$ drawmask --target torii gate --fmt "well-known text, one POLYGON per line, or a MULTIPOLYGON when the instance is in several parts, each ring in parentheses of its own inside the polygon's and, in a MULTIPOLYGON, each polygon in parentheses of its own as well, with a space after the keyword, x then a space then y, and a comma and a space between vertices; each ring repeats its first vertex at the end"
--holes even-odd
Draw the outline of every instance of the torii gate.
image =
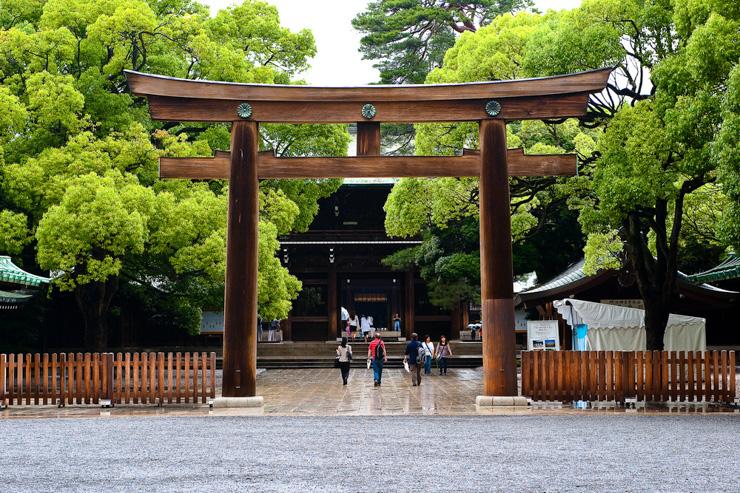
POLYGON ((611 68, 573 74, 533 79, 459 84, 343 87, 325 87, 249 84, 182 79, 125 71, 132 94, 148 97, 150 114, 154 120, 214 122, 232 122, 230 152, 217 152, 213 158, 160 158, 160 178, 230 179, 227 242, 222 395, 228 405, 261 405, 262 399, 256 396, 258 213, 258 181, 264 178, 414 177, 479 176, 481 283, 483 333, 483 395, 477 398, 478 405, 511 405, 517 402, 515 354, 512 251, 508 176, 536 176, 573 175, 576 169, 575 155, 526 156, 521 150, 506 150, 506 122, 512 120, 580 117, 586 113, 589 94, 605 89, 611 68), (468 152, 460 156, 380 156, 380 122, 398 123, 447 122, 455 121, 479 121, 480 152, 468 152), (271 152, 259 152, 258 123, 357 123, 357 157, 278 158, 271 152))

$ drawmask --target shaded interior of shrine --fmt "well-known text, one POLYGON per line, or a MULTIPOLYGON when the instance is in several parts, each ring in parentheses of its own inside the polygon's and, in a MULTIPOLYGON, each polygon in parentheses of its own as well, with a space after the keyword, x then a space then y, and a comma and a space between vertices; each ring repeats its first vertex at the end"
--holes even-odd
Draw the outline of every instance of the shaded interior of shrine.
POLYGON ((400 318, 399 337, 407 337, 414 331, 437 338, 443 334, 456 339, 468 322, 468 307, 462 302, 448 311, 430 303, 425 284, 415 271, 394 271, 383 263, 384 258, 398 251, 419 244, 420 240, 415 238, 407 239, 390 238, 385 234, 383 206, 393 185, 393 180, 350 180, 331 196, 319 201, 319 211, 308 231, 281 237, 280 261, 302 281, 303 287, 288 318, 281 323, 283 339, 298 341, 335 339, 345 327, 347 316, 372 317, 374 330, 394 331, 394 317, 400 318))

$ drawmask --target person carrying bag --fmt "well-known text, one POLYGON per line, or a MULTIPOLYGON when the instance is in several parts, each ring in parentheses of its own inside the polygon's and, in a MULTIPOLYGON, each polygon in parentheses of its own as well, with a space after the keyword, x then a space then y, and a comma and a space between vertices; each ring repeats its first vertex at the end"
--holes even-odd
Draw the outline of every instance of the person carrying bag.
POLYGON ((341 376, 343 381, 343 385, 347 385, 352 357, 352 349, 348 342, 347 337, 343 337, 340 345, 337 347, 336 352, 335 367, 341 368, 340 369, 341 376))
POLYGON ((445 335, 442 335, 439 343, 436 350, 436 358, 438 363, 440 375, 447 375, 447 359, 452 356, 452 350, 447 340, 445 335))

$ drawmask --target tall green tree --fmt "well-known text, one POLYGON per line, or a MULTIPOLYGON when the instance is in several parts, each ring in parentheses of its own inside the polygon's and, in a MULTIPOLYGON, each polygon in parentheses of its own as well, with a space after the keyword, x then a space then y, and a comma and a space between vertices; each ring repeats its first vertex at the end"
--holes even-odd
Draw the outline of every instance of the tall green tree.
POLYGON ((353 27, 363 33, 360 50, 366 59, 377 60, 375 67, 379 69, 382 83, 423 83, 428 72, 441 65, 445 52, 454 45, 457 34, 475 32, 478 28, 491 22, 494 17, 503 13, 516 11, 531 7, 532 0, 489 0, 467 1, 413 0, 380 0, 369 3, 366 11, 359 14, 352 20, 353 27))
MULTIPOLYGON (((587 270, 592 272, 604 267, 625 268, 634 274, 645 305, 649 349, 660 349, 670 308, 676 293, 676 276, 682 253, 702 238, 705 255, 738 239, 737 190, 738 177, 736 79, 739 51, 737 2, 587 0, 573 11, 503 16, 474 33, 464 33, 445 56, 444 65, 428 74, 427 82, 456 82, 559 74, 605 66, 616 67, 607 91, 591 98, 589 115, 568 139, 544 140, 546 133, 521 132, 528 127, 555 130, 550 124, 510 124, 510 134, 520 138, 527 150, 551 148, 576 151, 581 157, 581 176, 557 183, 551 191, 534 193, 540 207, 550 193, 567 198, 569 206, 579 211, 579 221, 588 238, 585 248, 587 270), (721 226, 713 231, 701 217, 715 218, 721 226)), ((473 125, 430 125, 417 127, 417 152, 449 154, 477 144, 473 125)), ((467 205, 448 216, 452 221, 471 208, 467 205)), ((389 203, 392 211, 414 206, 389 203)), ((443 193, 428 200, 449 201, 443 193)), ((444 206, 430 204, 431 211, 446 210, 444 206)), ((516 182, 512 180, 513 204, 516 200, 516 182)), ((428 220, 440 226, 433 213, 428 220)))
MULTIPOLYGON (((227 182, 158 181, 156 160, 161 156, 209 155, 215 150, 229 147, 229 126, 151 122, 144 100, 131 97, 122 70, 132 69, 172 76, 244 82, 291 83, 316 52, 311 31, 293 32, 281 26, 276 8, 262 1, 248 0, 210 16, 207 7, 192 0, 49 0, 45 2, 3 2, 0 6, 0 210, 0 249, 53 272, 55 289, 72 291, 80 310, 88 348, 105 347, 110 306, 120 294, 137 297, 154 311, 170 310, 182 331, 198 332, 201 309, 222 304, 223 287, 227 182)), ((318 199, 336 190, 338 180, 289 182, 271 181, 260 184, 259 313, 266 318, 284 318, 301 285, 276 259, 277 235, 307 228, 316 212, 318 199)), ((263 147, 297 155, 341 155, 346 151, 350 135, 342 126, 267 126, 262 127, 263 147)))
MULTIPOLYGON (((720 209, 722 202, 703 192, 707 184, 718 182, 720 192, 732 196, 737 179, 736 154, 737 136, 729 137, 723 130, 732 126, 737 112, 727 107, 732 98, 732 75, 740 58, 739 30, 740 13, 736 2, 680 0, 674 1, 631 1, 591 0, 572 12, 573 18, 615 33, 602 39, 615 50, 623 49, 622 76, 614 81, 611 92, 622 98, 613 109, 614 119, 607 122, 605 132, 599 141, 591 179, 583 181, 577 205, 583 229, 589 236, 586 252, 590 270, 598 269, 603 260, 626 268, 633 273, 646 308, 647 349, 662 349, 664 332, 672 302, 676 295, 677 272, 686 238, 696 228, 684 229, 686 217, 694 211, 714 207, 725 227, 725 241, 733 235, 731 225, 737 222, 736 208, 720 209)), ((541 60, 532 60, 532 66, 550 65, 556 70, 569 67, 568 60, 580 60, 572 54, 586 52, 578 40, 581 31, 577 22, 560 22, 534 46, 541 60), (563 40, 562 56, 554 52, 553 42, 563 40)))
POLYGON ((722 149, 724 118, 733 116, 722 111, 723 103, 732 98, 730 77, 740 58, 740 12, 731 3, 713 2, 700 6, 694 2, 677 2, 671 16, 666 19, 665 32, 675 32, 673 42, 664 53, 658 53, 650 75, 655 88, 651 98, 622 108, 608 127, 600 142, 601 156, 594 171, 592 203, 581 211, 581 221, 587 233, 616 232, 625 249, 629 266, 634 273, 646 308, 645 321, 649 349, 662 349, 664 332, 672 302, 677 292, 676 280, 688 203, 697 192, 724 173, 722 184, 732 185, 737 179, 737 171, 727 170, 724 158, 737 159, 737 145, 722 149))
MULTIPOLYGON (((445 178, 441 179, 402 179, 394 187, 386 203, 386 231, 393 236, 422 236, 424 243, 421 247, 395 255, 386 261, 395 267, 416 266, 427 283, 434 303, 448 307, 459 301, 477 301, 479 296, 478 202, 478 183, 476 178, 445 178)), ((567 195, 562 189, 562 181, 552 177, 532 178, 510 178, 513 241, 516 257, 516 274, 522 274, 535 270, 542 277, 549 275, 577 257, 582 244, 573 232, 578 229, 566 206, 567 195), (557 258, 541 253, 537 255, 533 247, 544 234, 562 240, 560 254, 557 258)), ((427 81, 437 83, 463 82, 517 78, 529 75, 521 68, 528 53, 527 45, 539 27, 547 22, 548 16, 524 12, 514 15, 508 14, 497 17, 488 25, 473 33, 464 33, 445 56, 445 64, 428 75, 427 81)), ((523 147, 527 153, 552 153, 577 152, 585 159, 591 155, 599 132, 581 126, 573 119, 557 124, 529 121, 513 123, 507 126, 508 147, 523 147)), ((464 148, 478 148, 478 126, 474 123, 416 124, 416 153, 424 155, 456 155, 464 148)))
MULTIPOLYGON (((460 34, 473 32, 488 24, 497 16, 503 13, 521 11, 531 7, 533 2, 529 0, 489 0, 465 1, 415 0, 377 0, 369 3, 366 10, 352 20, 353 27, 363 34, 360 50, 364 58, 377 61, 374 65, 380 72, 380 82, 384 84, 423 84, 429 72, 441 65, 446 52, 452 47, 460 34)), ((415 130, 412 124, 384 124, 381 129, 386 154, 395 155, 407 155, 415 153, 415 130)))

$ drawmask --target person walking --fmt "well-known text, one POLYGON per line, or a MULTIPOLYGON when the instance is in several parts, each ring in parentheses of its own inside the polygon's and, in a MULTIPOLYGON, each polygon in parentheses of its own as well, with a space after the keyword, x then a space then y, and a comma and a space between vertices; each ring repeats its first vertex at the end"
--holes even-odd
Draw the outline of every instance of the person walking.
POLYGON ((341 344, 337 347, 336 352, 339 364, 340 371, 343 382, 343 385, 347 385, 350 369, 350 365, 352 358, 352 350, 351 345, 348 344, 348 340, 346 337, 342 337, 341 344))
POLYGON ((412 386, 419 386, 421 382, 421 369, 425 352, 423 346, 418 340, 418 336, 416 333, 412 333, 411 340, 406 346, 404 359, 408 365, 411 376, 412 386))
POLYGON ((376 332, 374 339, 368 346, 368 359, 370 359, 373 368, 374 380, 374 386, 381 386, 383 366, 387 361, 387 355, 386 348, 382 340, 379 332, 376 332))
POLYGON ((360 321, 358 316, 356 312, 353 312, 350 317, 349 320, 349 328, 350 332, 355 334, 356 335, 358 333, 360 321))
POLYGON ((363 339, 364 337, 365 342, 368 342, 371 328, 370 325, 368 318, 364 315, 363 315, 360 320, 360 326, 362 333, 363 339))
POLYGON ((424 362, 423 360, 424 368, 424 373, 427 375, 431 375, 431 370, 433 358, 435 353, 434 349, 434 345, 429 335, 426 335, 422 344, 424 351, 424 362))
POLYGON ((438 363, 440 375, 447 375, 447 366, 448 364, 447 359, 452 356, 452 351, 451 347, 448 342, 445 335, 442 335, 439 343, 436 349, 436 358, 438 363))
POLYGON ((280 323, 277 319, 273 319, 269 326, 268 339, 269 342, 277 342, 277 331, 278 331, 280 327, 280 323))
POLYGON ((345 332, 348 325, 349 316, 349 312, 343 305, 340 309, 340 323, 338 329, 338 337, 343 337, 343 332, 345 332))

